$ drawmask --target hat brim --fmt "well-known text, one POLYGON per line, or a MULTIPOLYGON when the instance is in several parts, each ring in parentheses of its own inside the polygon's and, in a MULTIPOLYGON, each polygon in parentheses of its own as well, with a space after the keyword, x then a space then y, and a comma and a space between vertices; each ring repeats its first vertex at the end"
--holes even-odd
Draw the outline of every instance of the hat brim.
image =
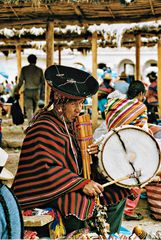
POLYGON ((10 180, 14 178, 13 174, 4 167, 1 172, 0 175, 0 180, 10 180))
POLYGON ((95 78, 85 71, 78 69, 70 67, 59 65, 53 65, 46 69, 45 74, 45 78, 50 86, 54 91, 58 91, 59 93, 64 95, 72 99, 76 99, 88 97, 94 95, 98 90, 99 86, 98 82, 95 78))

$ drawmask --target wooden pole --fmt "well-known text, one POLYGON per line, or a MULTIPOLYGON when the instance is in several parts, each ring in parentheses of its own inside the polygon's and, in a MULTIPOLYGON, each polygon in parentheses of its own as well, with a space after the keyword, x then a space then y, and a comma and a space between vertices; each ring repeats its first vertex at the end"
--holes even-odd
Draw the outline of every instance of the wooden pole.
MULTIPOLYGON (((92 35, 92 72, 93 78, 94 76, 97 80, 97 32, 94 32, 92 35)), ((97 127, 98 123, 98 96, 96 93, 92 98, 92 121, 93 129, 94 131, 97 127)))
POLYGON ((58 50, 58 64, 61 65, 61 47, 59 45, 58 50))
POLYGON ((157 80, 158 96, 158 101, 159 105, 158 110, 159 114, 159 118, 161 118, 161 39, 159 35, 158 46, 158 76, 157 80))
MULTIPOLYGON (((16 50, 17 66, 17 80, 19 81, 20 74, 22 66, 21 51, 21 45, 16 45, 16 50)), ((20 99, 19 103, 20 101, 20 106, 23 113, 24 113, 24 86, 23 84, 19 92, 20 94, 20 99)))
POLYGON ((141 80, 140 69, 140 55, 141 41, 141 36, 142 35, 138 34, 136 36, 136 62, 135 77, 136 80, 141 80))
POLYGON ((19 78, 21 70, 22 65, 21 62, 21 45, 16 45, 16 50, 17 64, 17 73, 18 71, 17 77, 19 78))
MULTIPOLYGON (((46 60, 46 66, 48 67, 52 65, 54 61, 53 62, 54 56, 54 24, 53 22, 49 22, 47 23, 46 40, 46 55, 47 53, 46 60)), ((45 83, 45 104, 47 105, 49 103, 50 95, 50 88, 46 82, 45 83)))

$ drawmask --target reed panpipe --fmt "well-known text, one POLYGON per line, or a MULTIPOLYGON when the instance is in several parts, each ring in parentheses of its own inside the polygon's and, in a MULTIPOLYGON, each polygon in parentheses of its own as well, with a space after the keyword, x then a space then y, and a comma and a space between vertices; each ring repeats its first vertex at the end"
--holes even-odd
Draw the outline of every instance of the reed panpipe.
POLYGON ((92 159, 91 155, 87 152, 88 145, 92 144, 93 137, 92 134, 92 126, 89 114, 83 114, 85 115, 78 116, 76 125, 78 132, 78 140, 80 144, 81 152, 82 156, 83 168, 83 173, 85 178, 90 179, 91 170, 90 169, 90 165, 92 161, 92 159))

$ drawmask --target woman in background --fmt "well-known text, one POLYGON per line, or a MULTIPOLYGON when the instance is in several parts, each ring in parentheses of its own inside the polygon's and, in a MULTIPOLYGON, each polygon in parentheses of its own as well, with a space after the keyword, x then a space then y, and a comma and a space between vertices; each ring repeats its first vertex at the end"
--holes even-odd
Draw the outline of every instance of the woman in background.
MULTIPOLYGON (((128 89, 127 94, 127 98, 111 98, 108 102, 107 107, 105 111, 106 117, 106 125, 109 132, 112 128, 116 128, 125 125, 132 125, 140 127, 146 130, 148 130, 148 124, 147 109, 144 103, 143 103, 145 96, 145 89, 144 85, 141 81, 137 80, 131 83, 128 89)), ((127 199, 124 214, 125 219, 128 220, 139 220, 143 219, 143 216, 139 213, 135 213, 135 209, 137 205, 140 198, 141 190, 140 188, 134 188, 138 195, 138 197, 134 200, 127 199)))

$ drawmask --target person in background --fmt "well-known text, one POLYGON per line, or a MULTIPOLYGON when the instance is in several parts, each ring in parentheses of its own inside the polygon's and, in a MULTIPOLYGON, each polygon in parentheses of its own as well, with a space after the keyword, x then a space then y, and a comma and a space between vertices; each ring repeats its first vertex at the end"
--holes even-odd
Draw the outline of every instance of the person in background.
POLYGON ((14 177, 12 173, 5 168, 6 163, 7 161, 8 155, 1 147, 0 149, 0 239, 23 239, 24 229, 23 225, 23 221, 20 207, 14 194, 10 188, 6 186, 7 180, 12 180, 14 177))
POLYGON ((108 94, 109 94, 114 91, 114 87, 113 89, 111 82, 112 84, 112 78, 111 74, 110 74, 106 72, 105 71, 103 78, 103 82, 100 84, 98 92, 98 108, 101 113, 102 119, 105 119, 105 115, 104 111, 106 107, 107 102, 107 98, 108 94))
MULTIPOLYGON (((51 88, 50 101, 49 105, 36 114, 26 131, 26 135, 22 147, 18 169, 13 186, 14 193, 17 197, 22 209, 26 209, 36 207, 54 207, 61 213, 67 234, 75 230, 85 227, 88 221, 95 218, 95 212, 96 204, 95 197, 102 193, 101 202, 107 206, 108 213, 108 217, 107 221, 110 225, 110 233, 119 232, 125 203, 127 197, 132 195, 131 190, 114 185, 103 188, 102 183, 107 182, 107 179, 92 178, 93 180, 88 179, 83 176, 83 163, 80 146, 78 139, 78 130, 75 122, 81 111, 85 98, 94 95, 98 90, 99 86, 97 80, 92 77, 89 73, 73 68, 60 65, 51 65, 45 72, 45 77, 48 83, 51 88)), ((94 156, 98 151, 98 145, 93 143, 89 145, 87 150, 90 155, 94 156)))
POLYGON ((153 123, 157 124, 158 122, 159 117, 158 114, 158 98, 157 81, 157 76, 156 72, 153 72, 153 71, 147 75, 148 79, 149 77, 150 86, 149 84, 146 96, 146 101, 145 103, 147 107, 148 113, 148 121, 149 123, 153 123))
POLYGON ((11 90, 12 92, 12 87, 11 83, 8 82, 8 80, 5 80, 5 94, 10 94, 11 90))
POLYGON ((14 96, 17 86, 18 82, 18 78, 19 77, 15 76, 15 80, 10 82, 12 83, 12 86, 11 97, 15 98, 14 97, 14 96))
POLYGON ((106 71, 107 67, 105 63, 99 63, 97 67, 97 80, 99 84, 101 84, 103 80, 104 72, 106 71))
POLYGON ((156 72, 153 72, 152 70, 152 72, 147 75, 147 76, 149 79, 150 84, 148 88, 147 95, 146 93, 147 102, 150 103, 156 103, 158 102, 158 98, 157 85, 157 76, 156 72))
POLYGON ((30 121, 37 108, 39 100, 44 98, 43 94, 44 90, 44 80, 43 71, 40 67, 36 66, 37 58, 34 54, 30 54, 32 55, 29 55, 27 59, 28 59, 29 65, 23 67, 20 74, 19 81, 19 82, 16 89, 14 90, 18 92, 23 84, 24 82, 24 94, 25 110, 28 121, 29 119, 30 121))
MULTIPOLYGON (((124 209, 125 215, 125 219, 128 220, 140 220, 143 218, 142 215, 138 214, 135 213, 135 209, 137 206, 139 199, 139 195, 134 202, 129 199, 127 199, 126 204, 125 211, 124 209)), ((112 101, 116 103, 116 106, 119 101, 119 99, 123 99, 120 101, 120 105, 119 106, 118 104, 118 109, 121 105, 122 102, 122 108, 120 112, 121 115, 121 111, 125 111, 126 113, 126 102, 129 103, 126 100, 126 96, 115 90, 115 91, 108 95, 109 100, 107 101, 112 101), (125 107, 123 106, 123 102, 125 103, 125 107)), ((140 126, 141 127, 142 127, 146 126, 147 116, 146 118, 145 106, 141 103, 140 108, 137 104, 136 109, 138 106, 138 111, 141 110, 140 115, 140 121, 138 116, 134 114, 134 119, 136 116, 136 119, 134 123, 133 121, 134 126, 136 124, 140 126), (141 126, 138 122, 142 121, 142 122, 141 126)), ((160 140, 161 138, 161 126, 154 124, 148 123, 148 132, 158 141, 159 147, 161 144, 160 140)), ((94 131, 94 140, 96 141, 99 139, 103 139, 104 137, 108 132, 106 121, 103 121, 101 125, 94 131)), ((161 168, 160 168, 156 175, 151 179, 149 184, 144 189, 148 189, 151 185, 151 182, 155 193, 155 185, 159 188, 161 187, 158 183, 158 176, 160 176, 161 178, 161 168)), ((159 211, 160 211, 159 207, 155 209, 155 214, 157 210, 158 211, 155 215, 153 210, 153 215, 159 216, 159 211)), ((151 187, 148 193, 148 196, 152 196, 152 190, 151 187)), ((133 88, 131 88, 132 94, 128 95, 132 97, 133 97, 133 88)), ((124 124, 128 121, 125 118, 125 123, 123 122, 120 124, 124 124)), ((115 114, 117 115, 117 111, 118 113, 120 111, 117 109, 115 114)), ((133 106, 132 108, 130 107, 131 112, 133 110, 133 106)), ((159 198, 160 201, 159 195, 157 200, 156 198, 156 203, 159 198)), ((127 118, 130 116, 128 112, 127 117, 127 118)), ((119 126, 118 122, 116 126, 116 127, 119 126)), ((154 206, 155 202, 151 205, 154 206)), ((138 85, 138 82, 136 82, 136 85, 138 85)), ((144 89, 142 86, 142 90, 144 91, 144 89)), ((135 87, 135 82, 133 86, 135 87)), ((112 113, 111 111, 111 115, 112 117, 112 113)), ((119 121, 119 117, 118 115, 118 119, 119 121)), ((115 116, 114 118, 113 120, 115 120, 115 116)), ((135 91, 134 94, 136 94, 135 91)), ((131 122, 127 123, 130 124, 130 123, 131 122)), ((128 103, 127 106, 128 108, 128 103)), ((131 115, 132 117, 132 112, 131 115)))
MULTIPOLYGON (((119 127, 123 125, 132 125, 140 127, 146 130, 148 130, 148 126, 147 122, 148 120, 147 113, 147 109, 144 103, 143 103, 145 96, 145 87, 144 85, 141 81, 137 80, 132 82, 129 86, 127 93, 127 97, 125 98, 111 98, 108 102, 107 107, 105 111, 106 118, 106 122, 107 130, 109 131, 112 129, 119 127)), ((140 198, 141 190, 140 188, 135 188, 133 189, 137 192, 138 196, 135 200, 127 199, 124 214, 124 218, 127 220, 139 220, 143 219, 143 216, 139 213, 135 213, 135 210, 140 198)))
POLYGON ((98 69, 101 69, 105 72, 107 69, 107 65, 104 63, 99 63, 98 65, 98 69))
POLYGON ((118 80, 114 82, 114 86, 113 86, 115 90, 116 90, 122 93, 122 94, 126 94, 128 90, 129 86, 129 83, 127 81, 127 76, 125 72, 122 72, 118 80))

